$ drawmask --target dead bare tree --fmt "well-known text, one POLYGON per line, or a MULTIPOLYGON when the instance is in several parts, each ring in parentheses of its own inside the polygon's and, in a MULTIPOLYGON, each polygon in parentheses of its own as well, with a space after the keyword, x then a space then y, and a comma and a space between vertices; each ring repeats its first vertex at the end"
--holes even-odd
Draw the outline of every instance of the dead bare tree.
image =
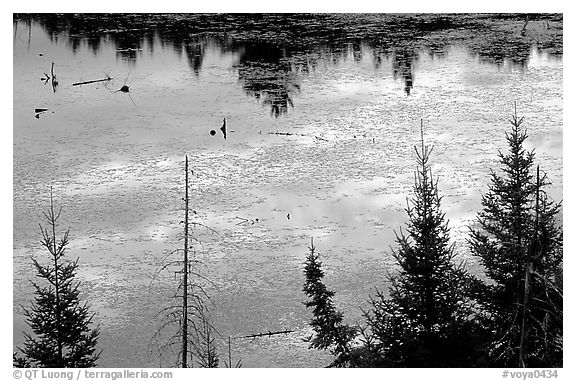
POLYGON ((218 367, 219 359, 216 350, 216 337, 220 336, 211 321, 208 306, 212 301, 205 289, 205 285, 212 283, 201 271, 204 264, 195 256, 196 252, 195 246, 190 244, 200 244, 199 240, 190 233, 190 227, 201 226, 217 234, 214 230, 199 222, 189 222, 189 176, 188 159, 186 155, 185 164, 185 183, 184 212, 183 247, 170 252, 163 258, 153 277, 153 281, 161 272, 173 270, 173 275, 178 281, 178 285, 169 305, 160 310, 154 318, 161 320, 161 324, 151 338, 151 342, 158 351, 161 360, 176 354, 177 361, 170 361, 174 366, 186 368, 194 366, 194 356, 197 363, 200 367, 218 367), (179 259, 173 257, 182 255, 179 259))

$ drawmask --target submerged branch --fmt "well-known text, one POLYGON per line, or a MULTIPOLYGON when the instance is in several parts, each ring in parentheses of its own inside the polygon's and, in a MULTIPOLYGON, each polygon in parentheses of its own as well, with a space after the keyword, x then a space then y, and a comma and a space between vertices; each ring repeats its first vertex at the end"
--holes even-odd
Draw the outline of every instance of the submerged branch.
POLYGON ((291 136, 295 136, 312 137, 318 140, 326 141, 327 142, 328 140, 322 137, 300 133, 282 132, 277 132, 269 132, 266 134, 270 135, 274 135, 291 136))
POLYGON ((107 77, 102 79, 85 81, 74 83, 73 82, 72 86, 77 86, 82 85, 95 83, 109 81, 114 79, 108 76, 107 77))
POLYGON ((268 333, 260 333, 248 335, 244 336, 236 337, 238 339, 249 338, 253 338, 266 336, 270 337, 274 335, 285 334, 296 332, 293 330, 285 330, 283 331, 277 331, 273 332, 269 331, 268 333))

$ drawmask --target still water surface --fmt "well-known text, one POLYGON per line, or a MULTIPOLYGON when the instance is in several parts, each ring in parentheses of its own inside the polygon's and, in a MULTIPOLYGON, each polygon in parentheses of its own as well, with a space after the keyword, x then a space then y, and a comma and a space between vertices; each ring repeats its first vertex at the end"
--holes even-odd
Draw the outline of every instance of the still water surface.
POLYGON ((206 286, 214 301, 212 312, 215 325, 224 337, 288 329, 296 332, 287 336, 234 341, 234 353, 248 367, 279 366, 319 366, 328 362, 326 353, 309 350, 301 338, 307 336, 310 314, 302 305, 303 262, 311 236, 323 259, 328 287, 336 291, 336 302, 350 322, 362 322, 361 311, 375 287, 386 288, 386 276, 392 265, 390 250, 396 230, 405 223, 405 197, 411 194, 415 165, 413 145, 419 143, 421 118, 427 143, 435 146, 432 161, 457 250, 465 258, 465 229, 480 207, 480 194, 486 191, 490 167, 495 167, 498 149, 506 150, 504 133, 508 130, 507 120, 516 101, 529 133, 528 146, 536 150, 538 161, 552 183, 549 191, 556 201, 562 199, 562 59, 534 48, 524 66, 505 60, 498 65, 481 60, 462 46, 450 46, 442 55, 421 51, 412 61, 400 63, 392 56, 375 57, 369 45, 352 48, 343 45, 337 59, 319 47, 313 66, 293 66, 288 70, 262 65, 248 74, 244 62, 248 46, 224 49, 220 42, 204 39, 197 47, 202 54, 184 54, 155 34, 135 50, 123 50, 107 39, 94 50, 83 39, 73 40, 64 34, 52 39, 41 25, 35 22, 14 28, 14 340, 20 345, 25 327, 19 305, 27 305, 33 296, 28 280, 33 275, 30 256, 42 257, 37 228, 53 185, 57 204, 64 206, 61 228, 71 227, 70 258, 79 257, 83 296, 89 301, 102 330, 100 366, 169 366, 150 351, 150 339, 158 324, 154 316, 173 294, 174 274, 153 275, 167 253, 182 246, 184 156, 189 155, 192 170, 191 197, 196 220, 215 230, 196 228, 196 254, 205 264, 204 272, 214 283, 206 286), (39 79, 50 71, 51 61, 59 83, 55 90, 39 79), (104 78, 107 74, 113 81, 73 87, 75 82, 104 78), (225 141, 219 131, 225 117, 229 134, 225 141), (35 118, 34 108, 49 109, 35 118), (131 92, 115 92, 126 84, 131 92), (276 135, 272 132, 288 132, 295 135, 276 135))

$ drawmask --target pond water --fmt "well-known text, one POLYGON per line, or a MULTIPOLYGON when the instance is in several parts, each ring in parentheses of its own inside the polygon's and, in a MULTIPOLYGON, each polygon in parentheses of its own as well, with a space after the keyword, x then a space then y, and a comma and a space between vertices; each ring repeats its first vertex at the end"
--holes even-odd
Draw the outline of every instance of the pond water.
POLYGON ((168 253, 182 246, 184 156, 189 155, 191 170, 191 204, 194 220, 211 228, 195 227, 195 255, 204 262, 203 273, 213 282, 205 286, 214 301, 211 310, 215 325, 224 338, 288 329, 292 334, 252 340, 234 339, 233 354, 247 367, 300 367, 325 365, 330 357, 325 353, 307 349, 309 313, 303 305, 303 262, 312 236, 324 263, 327 285, 336 292, 336 302, 349 322, 362 322, 361 311, 376 288, 385 289, 387 272, 394 269, 389 247, 394 245, 394 231, 404 225, 406 197, 411 195, 415 168, 414 145, 419 143, 422 118, 426 143, 434 146, 432 161, 457 252, 466 259, 465 231, 480 207, 480 196, 486 191, 490 168, 497 168, 497 151, 506 149, 505 134, 515 101, 529 131, 528 147, 536 149, 536 159, 552 183, 548 191, 555 200, 562 199, 562 57, 533 47, 521 64, 507 58, 493 64, 459 43, 450 44, 441 51, 419 50, 409 58, 377 52, 370 43, 319 45, 299 57, 247 39, 230 41, 203 36, 182 45, 170 43, 165 36, 152 32, 136 45, 103 37, 96 46, 90 38, 67 31, 55 33, 38 21, 14 23, 13 202, 14 342, 21 345, 25 326, 19 305, 27 305, 33 296, 29 281, 34 271, 29 257, 44 258, 38 228, 52 185, 57 205, 62 206, 61 229, 71 227, 70 258, 79 257, 83 297, 88 300, 102 329, 100 366, 170 366, 171 359, 161 362, 150 340, 159 323, 155 314, 170 301, 177 280, 172 272, 153 276, 168 253), (40 79, 50 72, 53 61, 58 86, 40 79), (112 80, 73 87, 75 82, 102 79, 109 75, 112 80), (227 139, 219 132, 224 117, 227 125, 227 139), (126 84, 130 92, 116 91, 126 84), (36 115, 35 108, 48 109, 36 115))

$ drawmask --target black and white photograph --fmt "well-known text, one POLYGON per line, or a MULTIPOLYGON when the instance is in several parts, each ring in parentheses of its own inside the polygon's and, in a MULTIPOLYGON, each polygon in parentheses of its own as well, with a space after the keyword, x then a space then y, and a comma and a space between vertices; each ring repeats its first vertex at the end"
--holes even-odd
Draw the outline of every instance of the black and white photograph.
POLYGON ((378 378, 393 368, 491 369, 491 379, 561 378, 564 365, 563 272, 563 133, 563 74, 564 14, 560 12, 424 12, 238 12, 128 13, 12 13, 12 140, 4 142, 12 158, 12 345, 13 379, 172 378, 169 368, 379 368, 378 378), (70 374, 64 368, 83 369, 70 374))

